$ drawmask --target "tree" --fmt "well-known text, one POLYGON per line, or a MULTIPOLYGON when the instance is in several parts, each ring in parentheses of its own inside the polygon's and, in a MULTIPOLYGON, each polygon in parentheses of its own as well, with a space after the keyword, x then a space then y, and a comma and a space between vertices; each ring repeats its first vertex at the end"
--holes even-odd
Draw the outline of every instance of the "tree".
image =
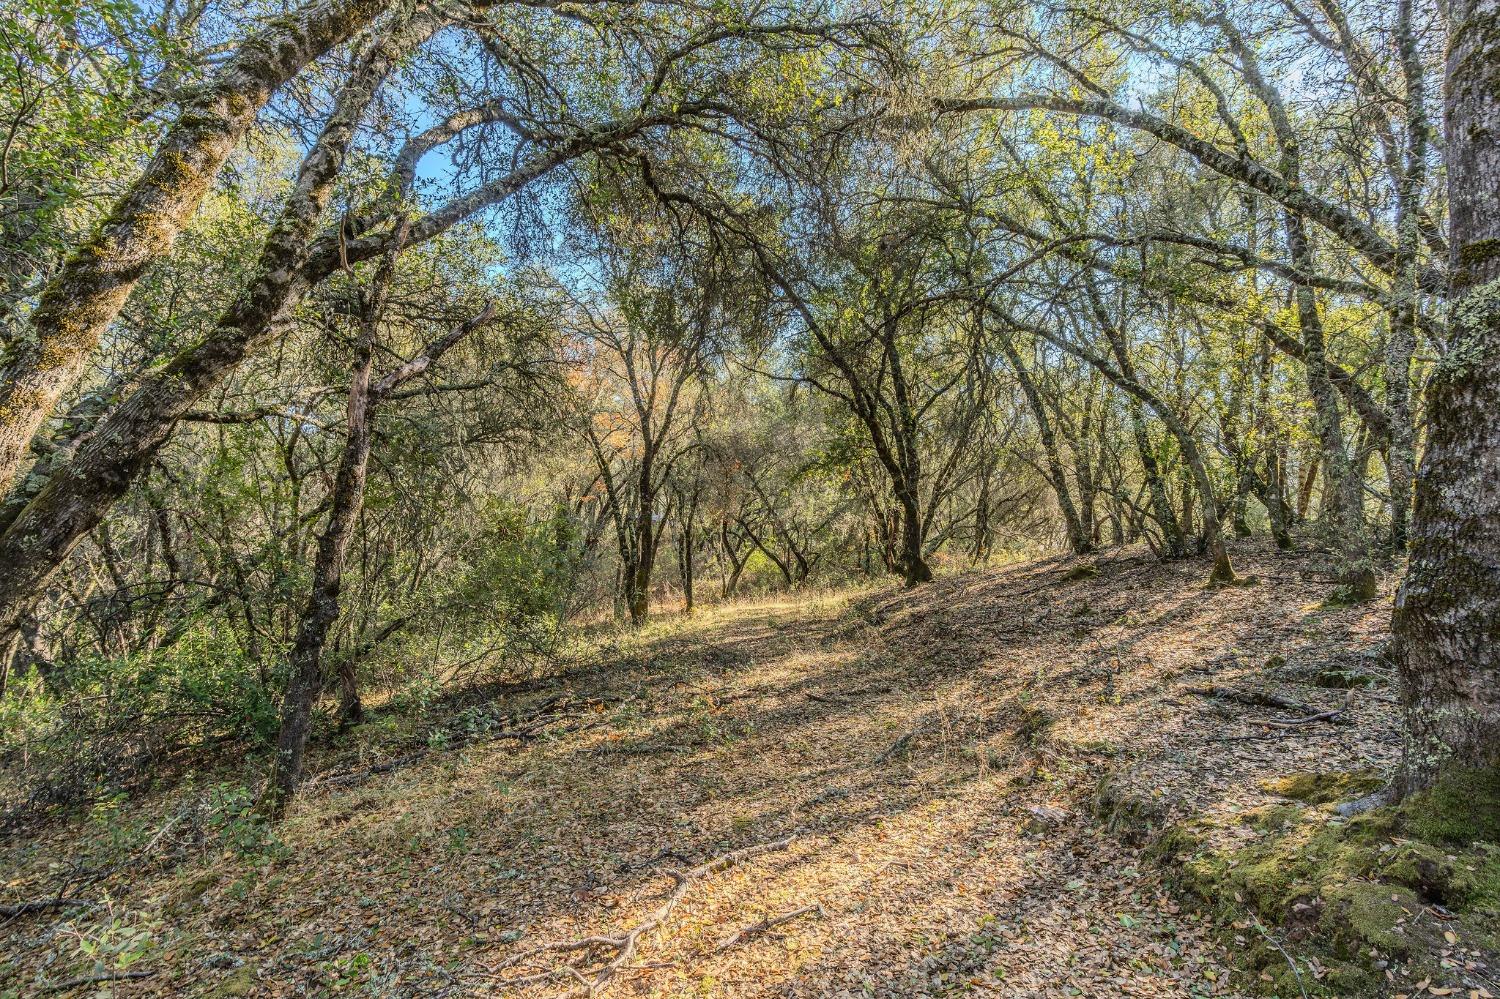
POLYGON ((1448 351, 1427 385, 1429 433, 1417 480, 1409 569, 1397 596, 1393 625, 1407 736, 1396 791, 1406 794, 1431 784, 1451 768, 1490 768, 1500 765, 1500 511, 1500 257, 1500 33, 1500 5, 1493 0, 1465 0, 1451 5, 1445 112, 1450 213, 1450 305, 1448 351))
MULTIPOLYGON (((333 109, 309 147, 252 271, 209 332, 155 366, 118 399, 61 467, 48 466, 44 483, 26 487, 26 500, 4 506, 11 519, 0 536, 0 633, 10 634, 77 540, 99 523, 166 442, 179 420, 274 336, 277 328, 309 292, 344 266, 377 259, 390 247, 403 201, 417 197, 419 165, 427 155, 476 142, 490 153, 472 170, 455 169, 458 192, 410 218, 405 245, 408 251, 509 200, 566 165, 587 156, 631 156, 630 142, 658 139, 690 122, 729 126, 740 111, 726 97, 775 46, 816 49, 839 30, 821 23, 735 21, 731 31, 713 14, 656 33, 649 45, 624 45, 636 58, 628 73, 632 87, 595 93, 601 79, 584 66, 534 88, 539 68, 509 42, 519 26, 478 18, 462 25, 473 38, 471 73, 455 71, 442 52, 432 58, 441 71, 431 90, 442 116, 438 123, 393 139, 376 163, 354 153, 357 135, 403 55, 419 48, 445 21, 432 12, 375 23, 358 41, 351 70, 337 83, 333 109), (329 203, 351 159, 376 177, 339 220, 327 219, 329 203), (472 94, 468 79, 502 81, 504 92, 472 94), (491 157, 509 164, 496 172, 491 157)), ((35 333, 0 383, 0 393, 19 392, 9 417, 0 415, 0 459, 15 462, 147 267, 161 256, 276 83, 340 42, 379 11, 352 2, 314 6, 251 37, 223 71, 222 82, 197 96, 210 103, 184 117, 164 138, 158 155, 116 209, 94 248, 74 257, 42 294, 34 317, 35 333), (61 354, 38 347, 65 326, 80 336, 61 354)), ((636 24, 568 14, 560 19, 585 35, 597 28, 640 39, 636 24)), ((652 24, 655 10, 637 15, 652 24)))

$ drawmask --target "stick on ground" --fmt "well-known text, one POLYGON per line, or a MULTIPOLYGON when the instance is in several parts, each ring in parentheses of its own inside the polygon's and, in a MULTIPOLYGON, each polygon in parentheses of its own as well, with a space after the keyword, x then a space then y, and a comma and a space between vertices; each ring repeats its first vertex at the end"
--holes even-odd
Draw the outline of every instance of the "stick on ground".
POLYGON ((815 913, 821 918, 827 915, 821 904, 817 903, 799 908, 775 917, 768 917, 738 930, 720 942, 715 949, 715 953, 722 952, 738 944, 752 939, 775 927, 792 921, 806 915, 815 913))

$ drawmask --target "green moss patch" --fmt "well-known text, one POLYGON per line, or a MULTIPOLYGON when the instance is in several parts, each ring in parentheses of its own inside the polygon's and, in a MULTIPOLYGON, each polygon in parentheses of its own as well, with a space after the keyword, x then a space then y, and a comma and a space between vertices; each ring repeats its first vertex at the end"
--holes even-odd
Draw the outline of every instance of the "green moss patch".
POLYGON ((1492 958, 1500 948, 1500 773, 1456 773, 1439 786, 1396 807, 1379 809, 1341 820, 1331 804, 1365 794, 1379 784, 1373 773, 1296 774, 1263 783, 1264 790, 1290 800, 1216 822, 1202 820, 1174 825, 1163 832, 1152 848, 1186 893, 1199 900, 1242 945, 1254 978, 1268 995, 1297 996, 1303 986, 1310 995, 1385 996, 1394 982, 1428 979, 1435 985, 1462 987, 1464 971, 1454 951, 1478 950, 1492 958), (1287 957, 1297 962, 1300 987, 1287 957))
POLYGON ((1065 571, 1061 577, 1063 581, 1077 581, 1093 579, 1098 577, 1100 573, 1099 567, 1094 563, 1085 562, 1077 565, 1065 571))
POLYGON ((1260 788, 1268 793, 1309 804, 1323 804, 1340 802, 1358 798, 1378 790, 1384 783, 1384 779, 1373 771, 1328 774, 1300 771, 1282 777, 1260 782, 1260 788))
POLYGON ((1377 680, 1372 674, 1350 669, 1327 668, 1316 671, 1310 678, 1313 684, 1323 689, 1361 689, 1374 686, 1377 680))

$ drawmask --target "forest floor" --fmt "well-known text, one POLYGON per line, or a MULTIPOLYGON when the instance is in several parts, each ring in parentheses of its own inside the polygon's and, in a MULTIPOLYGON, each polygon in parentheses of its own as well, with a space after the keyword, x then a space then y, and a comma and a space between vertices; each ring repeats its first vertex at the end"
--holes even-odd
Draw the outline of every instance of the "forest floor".
MULTIPOLYGON (((1198 562, 1163 564, 1133 549, 1098 555, 1094 575, 1067 558, 949 575, 911 593, 888 587, 731 603, 599 638, 544 677, 470 692, 439 727, 418 732, 383 714, 313 754, 314 777, 273 837, 228 821, 211 837, 186 803, 206 797, 202 782, 0 846, 0 903, 54 893, 62 866, 114 855, 127 861, 92 893, 105 907, 18 917, 0 928, 0 995, 29 995, 102 964, 143 976, 109 983, 115 995, 570 995, 604 977, 603 994, 623 996, 1235 996, 1257 991, 1235 956, 1266 929, 1248 919, 1227 933, 1166 885, 1172 867, 1148 856, 1141 824, 1248 811, 1279 800, 1264 784, 1299 773, 1390 769, 1398 750, 1389 669, 1382 659, 1390 596, 1357 608, 1329 607, 1312 558, 1245 546, 1235 560, 1258 584, 1208 591, 1198 562), (1336 720, 1270 728, 1253 720, 1288 712, 1223 698, 1224 689, 1276 694, 1323 711, 1349 704, 1336 720), (1326 687, 1330 672, 1374 683, 1351 694, 1326 687), (605 936, 591 950, 534 951, 540 945, 605 936)), ((1470 960, 1451 983, 1388 978, 1391 993, 1481 995, 1485 962, 1470 960)), ((1303 972, 1316 992, 1316 961, 1303 972)))

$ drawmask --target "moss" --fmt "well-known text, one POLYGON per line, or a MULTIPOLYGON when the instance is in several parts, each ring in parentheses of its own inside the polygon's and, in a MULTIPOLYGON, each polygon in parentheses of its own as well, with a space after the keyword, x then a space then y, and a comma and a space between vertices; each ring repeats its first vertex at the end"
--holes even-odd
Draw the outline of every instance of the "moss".
POLYGON ((1108 773, 1098 784, 1090 804, 1090 811, 1097 821, 1111 834, 1133 845, 1145 845, 1153 843, 1162 829, 1166 828, 1167 810, 1163 803, 1134 793, 1115 773, 1108 773))
MULTIPOLYGON (((1493 772, 1455 772, 1433 789, 1396 806, 1374 810, 1345 821, 1338 818, 1330 804, 1364 794, 1382 784, 1378 774, 1361 770, 1353 773, 1295 773, 1261 783, 1264 790, 1291 800, 1247 811, 1226 821, 1255 830, 1253 837, 1199 820, 1165 828, 1149 851, 1181 890, 1197 899, 1220 923, 1226 940, 1243 931, 1252 915, 1296 957, 1324 969, 1314 983, 1309 964, 1300 967, 1309 994, 1352 996, 1382 994, 1385 962, 1402 961, 1412 978, 1441 975, 1450 932, 1467 947, 1493 950, 1500 942, 1500 778, 1493 772), (1434 904, 1448 910, 1444 922, 1427 916, 1434 904)), ((1267 994, 1297 994, 1297 984, 1281 951, 1252 940, 1243 952, 1252 977, 1267 994)))
POLYGON ((1418 841, 1403 841, 1394 849, 1380 867, 1379 873, 1384 880, 1413 887, 1424 897, 1453 910, 1500 910, 1500 846, 1484 843, 1452 852, 1445 848, 1418 841))
POLYGON ((252 995, 258 990, 258 982, 254 967, 248 964, 240 967, 227 977, 214 988, 211 994, 217 997, 225 997, 248 996, 252 995))
POLYGON ((1093 579, 1099 576, 1100 571, 1096 563, 1081 563, 1064 572, 1061 580, 1068 582, 1093 579))
POLYGON ((1415 796, 1401 807, 1416 838, 1444 843, 1465 844, 1477 841, 1500 842, 1500 767, 1481 770, 1455 770, 1445 774, 1432 789, 1415 796))
POLYGON ((1377 772, 1366 770, 1346 773, 1319 773, 1307 771, 1294 772, 1285 776, 1260 782, 1260 788, 1268 793, 1311 804, 1326 804, 1355 799, 1373 792, 1383 786, 1384 780, 1377 772))
POLYGON ((1422 909, 1422 903, 1412 889, 1372 881, 1351 879, 1335 881, 1322 885, 1323 912, 1318 924, 1327 934, 1325 940, 1342 957, 1356 957, 1372 948, 1396 957, 1406 957, 1421 940, 1418 935, 1408 931, 1408 921, 1422 909))
POLYGON ((1374 685, 1375 679, 1372 675, 1359 671, 1334 668, 1325 668, 1312 675, 1311 680, 1316 686, 1326 689, 1355 689, 1366 688, 1374 685))
POLYGON ((1500 239, 1491 238, 1474 241, 1466 244, 1459 248, 1458 259, 1461 266, 1470 267, 1483 264, 1495 258, 1500 256, 1500 239))

